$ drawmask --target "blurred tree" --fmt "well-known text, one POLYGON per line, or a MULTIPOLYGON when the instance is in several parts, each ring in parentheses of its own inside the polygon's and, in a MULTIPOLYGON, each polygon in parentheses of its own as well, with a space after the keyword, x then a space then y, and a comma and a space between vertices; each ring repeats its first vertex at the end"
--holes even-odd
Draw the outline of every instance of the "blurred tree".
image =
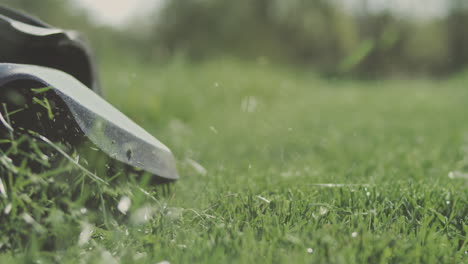
POLYGON ((468 2, 465 0, 450 0, 450 14, 448 18, 447 27, 448 36, 449 40, 450 52, 448 59, 451 67, 450 68, 451 71, 455 71, 460 70, 467 66, 468 62, 468 32, 466 29, 466 25, 468 25, 468 2))
POLYGON ((236 1, 222 0, 174 0, 169 2, 159 14, 153 34, 153 43, 158 43, 160 48, 169 54, 181 52, 192 58, 197 59, 216 54, 225 54, 251 58, 264 57, 285 62, 298 62, 307 63, 314 61, 324 69, 337 62, 341 56, 352 50, 357 43, 357 30, 352 18, 344 12, 332 5, 330 1, 322 0, 313 1, 299 0, 284 1, 274 0, 240 0, 236 1))
POLYGON ((370 7, 370 0, 361 0, 356 2, 359 7, 353 12, 343 10, 336 4, 340 1, 318 0, 314 1, 300 0, 240 0, 236 1, 222 0, 172 0, 159 12, 152 31, 150 44, 157 55, 167 57, 182 53, 195 60, 221 55, 239 56, 250 59, 259 57, 266 57, 274 61, 310 66, 328 74, 351 75, 359 77, 372 78, 402 74, 420 74, 443 75, 462 69, 468 64, 468 33, 463 28, 468 22, 467 2, 463 0, 451 0, 451 13, 447 18, 419 20, 393 13, 391 8, 377 12, 370 7))

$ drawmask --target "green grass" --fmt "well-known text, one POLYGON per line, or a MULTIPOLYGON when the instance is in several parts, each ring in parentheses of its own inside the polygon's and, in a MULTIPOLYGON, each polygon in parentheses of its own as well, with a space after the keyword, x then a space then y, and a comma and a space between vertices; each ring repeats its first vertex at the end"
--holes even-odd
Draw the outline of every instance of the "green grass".
MULTIPOLYGON (((221 60, 193 66, 180 60, 164 67, 144 67, 137 63, 104 63, 103 81, 108 100, 172 149, 177 158, 181 180, 167 188, 150 186, 147 177, 97 175, 109 181, 109 185, 94 182, 71 162, 64 161, 57 167, 51 167, 38 174, 29 172, 26 162, 41 156, 33 150, 24 155, 24 165, 14 169, 5 154, 1 159, 1 177, 15 177, 15 184, 7 187, 9 198, 0 198, 0 263, 18 262, 103 263, 156 263, 166 260, 173 263, 466 263, 468 259, 468 181, 463 173, 468 173, 468 98, 467 79, 462 75, 448 81, 402 80, 367 82, 324 80, 306 71, 301 72, 266 65, 221 60), (124 196, 133 202, 127 215, 118 212, 117 205, 124 196), (9 203, 13 208, 8 215, 3 212, 9 203), (194 167, 194 161, 207 171, 194 167), (151 217, 144 222, 144 213, 151 217), (451 171, 457 177, 448 177, 451 171)), ((26 142, 38 142, 27 136, 26 142)))

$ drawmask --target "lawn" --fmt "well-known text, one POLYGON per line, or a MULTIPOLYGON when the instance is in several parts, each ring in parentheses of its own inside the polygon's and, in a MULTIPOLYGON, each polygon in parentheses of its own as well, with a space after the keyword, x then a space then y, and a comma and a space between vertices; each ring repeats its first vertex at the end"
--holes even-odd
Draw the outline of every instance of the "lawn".
MULTIPOLYGON (((456 76, 449 80, 423 80, 349 81, 321 78, 310 71, 271 66, 264 62, 246 63, 226 59, 195 65, 179 60, 164 66, 142 66, 139 62, 117 63, 102 61, 103 82, 107 99, 172 149, 178 161, 180 180, 168 186, 152 186, 147 176, 124 175, 108 176, 95 173, 109 184, 94 181, 72 162, 65 160, 58 166, 45 165, 42 173, 31 173, 26 162, 14 166, 4 152, 0 159, 0 174, 6 185, 8 197, 0 198, 0 262, 65 263, 232 263, 466 263, 468 259, 468 125, 468 74, 456 76)), ((47 152, 39 151, 24 154, 24 160, 32 160, 47 152)), ((36 140, 26 137, 23 142, 42 148, 36 140)), ((2 144, 11 144, 10 139, 3 139, 2 144)))

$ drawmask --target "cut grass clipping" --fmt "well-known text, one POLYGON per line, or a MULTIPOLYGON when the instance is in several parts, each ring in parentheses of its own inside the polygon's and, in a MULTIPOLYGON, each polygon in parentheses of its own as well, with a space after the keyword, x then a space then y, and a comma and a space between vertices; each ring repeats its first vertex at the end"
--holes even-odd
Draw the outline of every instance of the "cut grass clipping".
POLYGON ((225 60, 192 66, 180 60, 160 68, 128 63, 123 70, 121 62, 107 62, 103 78, 107 83, 109 101, 171 147, 178 158, 181 180, 172 185, 170 191, 152 185, 148 176, 141 176, 115 168, 87 143, 77 150, 68 142, 83 139, 68 132, 66 140, 46 129, 55 125, 49 118, 66 118, 53 94, 30 91, 37 100, 24 102, 17 94, 9 94, 8 106, 2 106, 0 177, 2 182, 0 202, 0 263, 335 263, 466 263, 468 255, 467 233, 468 229, 468 126, 466 77, 461 76, 449 81, 386 81, 378 82, 328 81, 303 73, 261 64, 225 60), (30 110, 43 126, 28 127, 32 132, 20 130, 22 117, 31 119, 30 110))

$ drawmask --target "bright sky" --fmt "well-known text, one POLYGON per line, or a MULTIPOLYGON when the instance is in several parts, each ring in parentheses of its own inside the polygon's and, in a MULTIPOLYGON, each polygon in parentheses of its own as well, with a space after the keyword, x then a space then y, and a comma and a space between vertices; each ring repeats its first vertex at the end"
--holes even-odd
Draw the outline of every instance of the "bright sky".
MULTIPOLYGON (((85 7, 90 10, 97 22, 107 24, 118 27, 125 25, 126 22, 134 16, 143 15, 154 7, 162 4, 165 0, 74 0, 80 5, 85 7)), ((372 9, 379 10, 387 8, 391 8, 401 13, 419 17, 436 16, 440 16, 444 15, 446 10, 447 0, 369 0, 372 9)), ((343 2, 344 5, 352 8, 356 8, 356 3, 362 2, 362 0, 337 0, 343 2)))
POLYGON ((107 24, 118 27, 125 25, 133 16, 142 15, 146 12, 151 11, 153 7, 155 7, 163 2, 165 0, 74 0, 78 4, 90 10, 91 13, 96 21, 97 22, 107 24))

